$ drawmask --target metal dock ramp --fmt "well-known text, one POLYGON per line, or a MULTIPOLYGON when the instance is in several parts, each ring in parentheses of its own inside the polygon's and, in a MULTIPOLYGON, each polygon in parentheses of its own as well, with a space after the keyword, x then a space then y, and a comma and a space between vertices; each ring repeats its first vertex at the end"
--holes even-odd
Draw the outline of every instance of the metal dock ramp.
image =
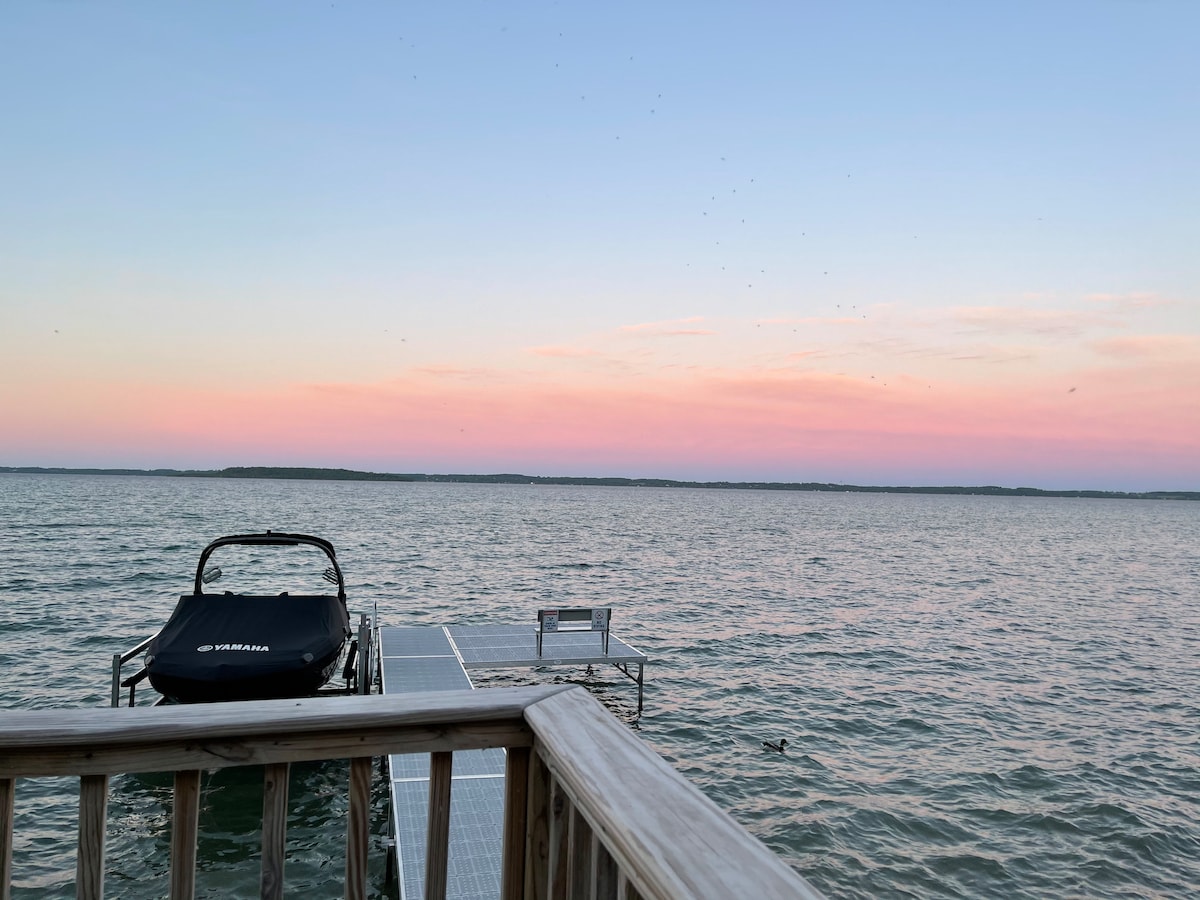
MULTIPOLYGON (((426 627, 380 627, 378 649, 382 693, 392 694, 469 689, 473 687, 466 669, 611 663, 638 684, 638 709, 642 708, 643 674, 646 657, 624 642, 606 634, 608 654, 604 653, 596 632, 563 632, 545 640, 542 657, 537 653, 538 635, 530 624, 426 627), (637 665, 636 677, 629 669, 637 665)), ((500 890, 506 757, 503 749, 455 751, 452 778, 447 885, 447 896, 456 900, 498 900, 500 890)), ((392 823, 401 900, 415 900, 424 896, 430 759, 428 754, 397 754, 388 757, 392 823)))

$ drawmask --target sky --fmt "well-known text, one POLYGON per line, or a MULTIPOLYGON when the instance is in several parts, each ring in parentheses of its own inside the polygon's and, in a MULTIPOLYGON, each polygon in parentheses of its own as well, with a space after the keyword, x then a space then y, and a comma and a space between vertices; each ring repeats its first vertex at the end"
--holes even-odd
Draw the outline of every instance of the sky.
POLYGON ((46 2, 4 3, 0 31, 0 465, 204 468, 250 465, 341 467, 383 472, 491 473, 898 485, 989 484, 1057 489, 1200 490, 1200 3, 1145 0, 954 2, 323 2, 46 2))

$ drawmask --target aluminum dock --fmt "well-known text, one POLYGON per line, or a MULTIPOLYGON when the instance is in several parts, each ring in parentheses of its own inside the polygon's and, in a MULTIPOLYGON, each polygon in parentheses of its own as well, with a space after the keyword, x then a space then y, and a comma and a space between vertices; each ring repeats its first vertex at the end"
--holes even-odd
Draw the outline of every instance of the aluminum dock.
MULTIPOLYGON (((563 610, 564 626, 559 631, 558 610, 552 619, 539 613, 539 624, 458 625, 434 627, 379 627, 378 650, 382 693, 386 694, 471 689, 467 669, 612 664, 637 684, 639 714, 642 708, 646 656, 608 632, 607 609, 600 627, 591 630, 571 626, 571 611, 563 610)), ((454 900, 497 900, 500 894, 506 752, 500 748, 455 752, 452 778, 447 895, 454 900)), ((426 754, 400 754, 388 756, 392 824, 401 900, 415 900, 424 896, 430 755, 426 754)))

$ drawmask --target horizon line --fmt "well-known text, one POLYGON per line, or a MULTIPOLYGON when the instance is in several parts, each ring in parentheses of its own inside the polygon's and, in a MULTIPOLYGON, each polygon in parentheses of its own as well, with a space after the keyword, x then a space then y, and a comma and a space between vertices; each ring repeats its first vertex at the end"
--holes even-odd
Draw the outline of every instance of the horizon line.
POLYGON ((448 483, 532 483, 570 485, 676 487, 710 489, 757 489, 820 492, 907 493, 1076 497, 1087 498, 1174 499, 1200 500, 1200 491, 1178 490, 1129 491, 1082 488, 1050 489, 1025 486, 1011 487, 1000 485, 872 485, 809 481, 734 481, 726 479, 703 481, 653 477, 544 475, 529 475, 518 473, 395 473, 373 472, 336 467, 274 466, 229 466, 217 469, 136 468, 126 467, 0 466, 0 474, 60 474, 169 477, 254 478, 292 480, 394 481, 448 483))

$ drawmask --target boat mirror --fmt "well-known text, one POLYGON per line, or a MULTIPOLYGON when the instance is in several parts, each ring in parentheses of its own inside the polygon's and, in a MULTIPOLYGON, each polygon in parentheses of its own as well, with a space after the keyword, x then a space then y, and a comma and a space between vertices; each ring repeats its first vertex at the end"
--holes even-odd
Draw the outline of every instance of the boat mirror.
POLYGON ((201 583, 208 584, 217 580, 223 575, 222 569, 216 566, 205 569, 201 577, 201 583))

